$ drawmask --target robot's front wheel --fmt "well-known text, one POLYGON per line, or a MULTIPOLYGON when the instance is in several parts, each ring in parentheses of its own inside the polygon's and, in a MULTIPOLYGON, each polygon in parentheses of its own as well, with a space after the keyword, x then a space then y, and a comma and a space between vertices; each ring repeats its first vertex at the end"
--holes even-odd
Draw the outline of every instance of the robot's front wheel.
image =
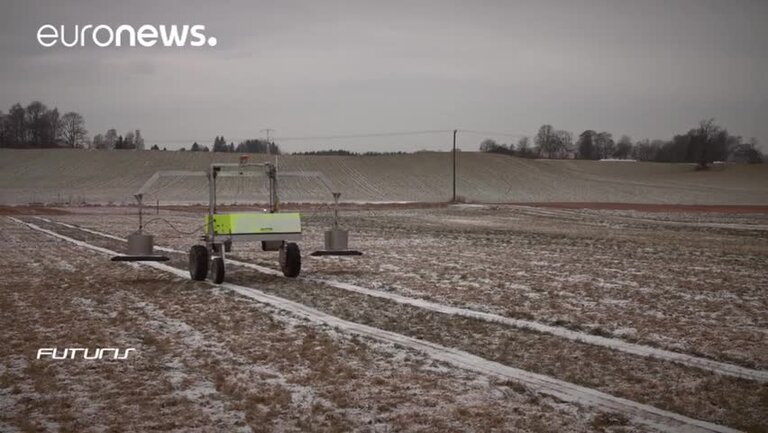
POLYGON ((212 264, 211 273, 212 280, 215 284, 219 284, 223 282, 225 277, 225 268, 224 259, 221 257, 215 257, 212 261, 211 266, 212 264))
POLYGON ((197 281, 201 281, 205 279, 208 273, 209 253, 205 245, 195 245, 191 247, 189 255, 189 270, 191 279, 197 281))
POLYGON ((301 269, 301 258, 299 246, 295 243, 284 243, 279 250, 279 261, 282 272, 286 277, 293 278, 297 277, 300 273, 301 269))

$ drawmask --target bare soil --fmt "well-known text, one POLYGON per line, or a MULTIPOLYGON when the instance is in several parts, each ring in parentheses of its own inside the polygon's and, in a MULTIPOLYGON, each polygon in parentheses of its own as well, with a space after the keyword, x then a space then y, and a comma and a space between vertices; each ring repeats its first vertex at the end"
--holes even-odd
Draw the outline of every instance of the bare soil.
MULTIPOLYGON (((463 307, 547 323, 761 369, 768 365, 765 340, 768 321, 765 288, 768 214, 752 213, 686 212, 682 213, 499 206, 462 205, 419 209, 375 209, 344 211, 343 224, 353 230, 352 244, 366 253, 359 258, 304 259, 304 273, 463 307)), ((751 431, 764 431, 768 421, 768 386, 748 381, 723 377, 701 370, 633 356, 528 331, 420 310, 314 283, 286 280, 230 265, 227 279, 310 305, 343 318, 462 349, 505 364, 548 375, 698 418, 751 431)), ((192 231, 200 225, 199 216, 163 210, 147 228, 157 235, 156 243, 186 250, 195 239, 176 230, 192 231)), ((53 218, 123 236, 134 230, 135 216, 74 209, 75 213, 53 218)), ((302 244, 306 253, 321 243, 322 230, 330 224, 327 208, 304 213, 307 237, 302 244)), ((31 218, 24 218, 55 231, 113 249, 124 247, 123 243, 31 218)), ((276 256, 235 244, 235 258, 276 268, 276 256)), ((172 254, 172 265, 186 269, 186 256, 172 254)))
POLYGON ((1 238, 10 248, 0 256, 5 269, 13 269, 0 284, 0 335, 4 344, 0 350, 0 431, 172 431, 183 432, 282 431, 359 432, 416 431, 440 432, 447 431, 643 431, 615 414, 597 413, 536 395, 512 383, 500 383, 434 362, 417 353, 335 333, 333 329, 310 327, 301 321, 216 288, 147 269, 108 263, 103 256, 31 231, 7 219, 1 219, 1 238), (39 347, 116 347, 136 347, 138 355, 126 361, 36 360, 34 355, 39 347))

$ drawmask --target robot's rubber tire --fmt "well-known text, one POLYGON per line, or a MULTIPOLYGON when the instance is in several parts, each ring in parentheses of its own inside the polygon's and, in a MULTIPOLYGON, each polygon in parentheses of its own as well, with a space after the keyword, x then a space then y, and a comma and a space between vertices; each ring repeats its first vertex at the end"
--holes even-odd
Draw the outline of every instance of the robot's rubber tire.
POLYGON ((205 280, 208 273, 209 254, 207 248, 202 245, 195 245, 191 247, 189 255, 189 270, 191 279, 197 281, 205 280))
POLYGON ((279 260, 281 269, 285 277, 294 278, 299 276, 301 269, 301 258, 299 246, 295 243, 287 243, 279 250, 279 260))
POLYGON ((223 282, 225 277, 225 266, 223 258, 217 257, 212 260, 211 266, 212 265, 211 271, 212 275, 212 280, 215 284, 219 284, 223 282))

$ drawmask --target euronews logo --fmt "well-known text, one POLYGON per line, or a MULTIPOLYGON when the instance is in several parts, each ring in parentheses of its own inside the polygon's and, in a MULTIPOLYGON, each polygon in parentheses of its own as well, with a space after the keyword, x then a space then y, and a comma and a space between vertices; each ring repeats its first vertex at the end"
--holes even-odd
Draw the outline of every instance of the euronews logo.
POLYGON ((77 25, 69 27, 62 25, 58 27, 50 24, 45 24, 38 29, 37 38, 40 45, 47 48, 59 45, 69 48, 74 47, 83 47, 93 45, 97 47, 152 47, 156 45, 166 47, 202 47, 206 45, 213 47, 217 45, 217 40, 214 36, 207 37, 205 33, 206 25, 160 25, 144 24, 137 28, 131 25, 124 24, 114 28, 108 25, 77 25))

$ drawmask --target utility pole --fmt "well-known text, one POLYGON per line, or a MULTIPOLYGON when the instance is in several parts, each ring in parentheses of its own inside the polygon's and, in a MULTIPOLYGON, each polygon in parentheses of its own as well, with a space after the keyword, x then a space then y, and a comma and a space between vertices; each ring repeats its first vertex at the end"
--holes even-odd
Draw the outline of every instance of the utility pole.
POLYGON ((457 131, 455 128, 453 131, 453 150, 452 154, 453 160, 453 188, 452 203, 456 203, 457 199, 456 192, 456 178, 457 156, 456 141, 457 131))
MULTIPOLYGON (((265 132, 266 134, 267 150, 267 155, 271 157, 271 151, 272 143, 270 140, 270 132, 274 132, 274 129, 268 128, 264 129, 262 129, 261 132, 265 132)), ((279 163, 278 159, 278 155, 275 155, 275 167, 277 168, 279 163)))
POLYGON ((260 130, 260 132, 266 132, 267 152, 268 155, 271 155, 271 147, 270 136, 270 132, 274 131, 274 130, 270 128, 268 128, 260 130))

